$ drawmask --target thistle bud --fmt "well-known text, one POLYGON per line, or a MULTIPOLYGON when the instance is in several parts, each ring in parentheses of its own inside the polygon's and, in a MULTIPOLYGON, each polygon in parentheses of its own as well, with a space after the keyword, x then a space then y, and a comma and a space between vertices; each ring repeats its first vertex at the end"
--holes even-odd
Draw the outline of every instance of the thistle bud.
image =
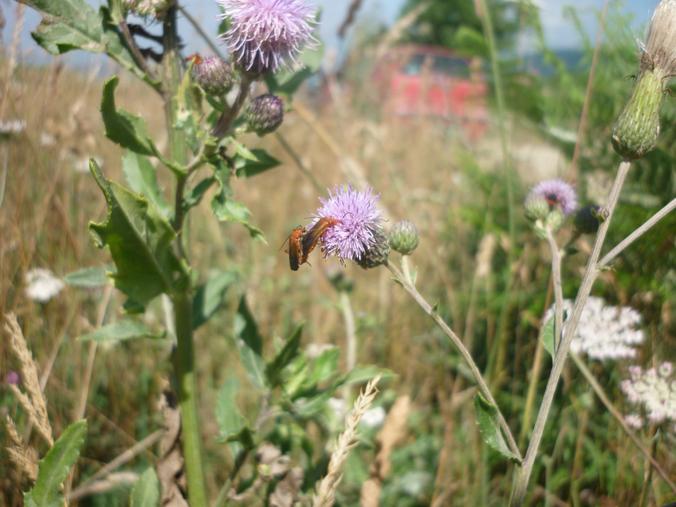
POLYGON ((530 194, 525 201, 524 206, 527 217, 532 220, 541 220, 546 218, 550 211, 549 204, 545 198, 536 194, 530 194))
POLYGON ((676 72, 676 0, 662 0, 655 10, 649 27, 647 42, 641 55, 639 76, 630 99, 617 120, 612 132, 612 143, 616 151, 627 160, 634 160, 643 156, 655 147, 660 132, 659 112, 664 91, 664 80, 676 72))
POLYGON ((398 252, 403 255, 409 255, 417 248, 419 241, 419 235, 416 227, 412 222, 405 220, 396 223, 389 232, 389 245, 393 250, 398 252))
POLYGON ((596 205, 588 205, 579 209, 575 216, 574 222, 576 230, 581 234, 592 234, 596 233, 601 223, 604 222, 608 215, 608 210, 596 205))
POLYGON ((260 136, 273 132, 282 124, 284 116, 284 105, 282 100, 277 96, 270 94, 266 94, 255 98, 248 107, 247 114, 247 119, 249 130, 254 131, 260 136))
POLYGON ((387 237, 381 227, 374 232, 374 242, 361 256, 355 260, 363 269, 367 269, 374 268, 385 263, 388 259, 390 248, 387 237))
POLYGON ((231 66, 219 57, 211 56, 203 58, 197 57, 193 58, 192 76, 194 80, 208 95, 221 96, 227 93, 232 86, 234 81, 234 75, 231 66))

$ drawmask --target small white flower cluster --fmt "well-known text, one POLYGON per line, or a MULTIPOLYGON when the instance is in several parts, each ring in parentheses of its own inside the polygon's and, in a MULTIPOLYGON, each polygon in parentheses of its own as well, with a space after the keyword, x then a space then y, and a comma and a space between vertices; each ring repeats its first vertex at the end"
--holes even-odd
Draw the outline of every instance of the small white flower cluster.
MULTIPOLYGON (((641 315, 631 307, 618 307, 607 304, 602 298, 590 297, 587 302, 582 312, 576 333, 571 344, 571 351, 578 354, 585 354, 589 357, 597 360, 632 358, 637 355, 634 346, 644 342, 644 333, 638 326, 641 321, 641 315)), ((573 302, 569 300, 564 300, 564 315, 571 315, 573 307, 573 302)), ((545 317, 545 322, 555 314, 552 306, 548 311, 545 317)))
POLYGON ((42 268, 36 268, 27 272, 25 276, 26 288, 26 294, 30 299, 41 303, 45 303, 57 295, 63 289, 65 285, 63 281, 55 276, 50 270, 42 268))
POLYGON ((0 136, 7 136, 19 134, 25 130, 26 126, 26 122, 23 120, 18 120, 0 120, 0 136))
MULTIPOLYGON (((663 362, 658 367, 645 370, 638 366, 633 366, 629 368, 630 379, 624 380, 620 386, 630 403, 643 406, 650 422, 658 424, 668 421, 676 424, 676 379, 672 362, 663 362)), ((639 429, 645 423, 639 414, 629 414, 625 419, 628 425, 639 429)))

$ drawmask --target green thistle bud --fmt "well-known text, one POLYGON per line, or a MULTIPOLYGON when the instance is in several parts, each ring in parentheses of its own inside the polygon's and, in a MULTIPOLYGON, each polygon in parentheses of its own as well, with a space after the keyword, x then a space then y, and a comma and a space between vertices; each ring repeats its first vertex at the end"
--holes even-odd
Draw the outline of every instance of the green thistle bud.
POLYGON ((390 248, 387 237, 382 229, 377 229, 374 234, 375 242, 356 262, 364 269, 374 268, 385 263, 388 259, 390 248))
POLYGON ((659 111, 664 91, 665 80, 676 73, 676 0, 661 0, 654 12, 649 26, 647 40, 640 61, 640 73, 631 97, 614 126, 612 140, 615 150, 628 161, 642 157, 656 145, 660 130, 659 119, 659 111))
POLYGON ((550 206, 546 199, 540 195, 532 193, 527 198, 524 204, 526 215, 530 220, 542 220, 546 219, 550 212, 550 206))
POLYGON ((419 241, 419 235, 416 227, 411 221, 403 220, 396 223, 391 229, 389 235, 389 245, 393 250, 405 255, 409 255, 417 248, 419 241))
POLYGON ((604 222, 608 215, 608 210, 596 205, 588 205, 579 209, 575 216, 574 222, 576 230, 581 234, 592 234, 596 233, 601 223, 604 222))
POLYGON ((558 209, 554 209, 549 213, 544 222, 545 227, 549 229, 554 232, 558 230, 563 224, 565 219, 565 215, 562 211, 558 209))
POLYGON ((643 71, 635 86, 631 97, 615 124, 612 133, 612 143, 615 150, 627 160, 632 160, 640 158, 653 149, 656 145, 660 130, 659 111, 663 95, 663 81, 664 77, 660 71, 643 71))
POLYGON ((219 57, 212 56, 203 58, 197 57, 193 58, 192 76, 194 80, 208 95, 221 96, 227 93, 234 83, 234 74, 230 65, 219 57))
POLYGON ((282 100, 277 96, 270 94, 266 94, 255 98, 248 107, 247 114, 247 121, 250 130, 257 133, 260 136, 273 132, 282 124, 284 116, 284 105, 282 100))
POLYGON ((152 17, 160 19, 163 18, 169 8, 173 5, 174 1, 172 0, 123 0, 123 7, 132 12, 138 15, 146 17, 152 17))

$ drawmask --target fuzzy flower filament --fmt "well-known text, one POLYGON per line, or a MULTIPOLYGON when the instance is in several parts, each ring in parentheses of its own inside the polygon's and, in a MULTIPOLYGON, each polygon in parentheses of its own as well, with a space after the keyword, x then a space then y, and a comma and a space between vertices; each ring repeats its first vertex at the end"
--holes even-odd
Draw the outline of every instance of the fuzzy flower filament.
POLYGON ((322 218, 331 218, 339 220, 335 225, 326 230, 322 237, 322 250, 326 256, 336 256, 343 260, 351 260, 358 262, 370 252, 379 247, 379 241, 384 238, 381 212, 377 206, 378 196, 369 188, 363 191, 358 191, 349 186, 340 186, 329 192, 328 200, 320 198, 321 205, 315 214, 315 219, 312 225, 322 218))
POLYGON ((314 15, 314 8, 301 0, 217 0, 224 12, 222 17, 230 21, 230 29, 220 36, 226 43, 234 58, 244 70, 258 74, 274 72, 294 59, 312 38, 314 15))

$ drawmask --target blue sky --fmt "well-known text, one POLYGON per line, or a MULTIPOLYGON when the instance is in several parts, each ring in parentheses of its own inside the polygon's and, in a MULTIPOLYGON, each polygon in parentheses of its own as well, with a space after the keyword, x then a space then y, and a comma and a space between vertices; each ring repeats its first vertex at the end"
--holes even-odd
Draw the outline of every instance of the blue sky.
MULTIPOLYGON (((604 0, 533 0, 536 5, 540 5, 541 16, 550 46, 554 48, 569 48, 578 46, 579 39, 571 22, 561 14, 565 6, 571 6, 577 9, 583 24, 590 33, 594 33, 597 14, 603 6, 604 0)), ((315 4, 322 8, 323 13, 320 33, 328 48, 342 53, 349 41, 341 41, 335 34, 345 15, 350 0, 314 0, 315 4)), ((389 25, 396 18, 405 0, 365 0, 359 12, 358 23, 374 25, 380 24, 389 25)), ((182 5, 191 10, 193 14, 205 27, 209 33, 215 33, 218 22, 218 6, 214 0, 182 0, 182 5)), ((634 15, 636 36, 643 37, 642 29, 659 0, 626 0, 622 3, 624 10, 634 15)), ((30 30, 37 25, 39 17, 27 8, 25 25, 22 31, 21 41, 23 51, 28 50, 29 58, 44 61, 44 56, 36 46, 30 37, 30 30)), ((0 0, 0 5, 9 21, 3 33, 3 43, 8 44, 12 33, 16 3, 11 0, 0 0)), ((199 51, 205 52, 204 44, 200 39, 187 25, 181 31, 185 34, 189 52, 199 51)), ((449 5, 449 9, 453 8, 453 0, 445 0, 449 5)), ((99 0, 87 0, 94 5, 99 5, 99 0)), ((81 56, 78 61, 83 62, 81 56)))

